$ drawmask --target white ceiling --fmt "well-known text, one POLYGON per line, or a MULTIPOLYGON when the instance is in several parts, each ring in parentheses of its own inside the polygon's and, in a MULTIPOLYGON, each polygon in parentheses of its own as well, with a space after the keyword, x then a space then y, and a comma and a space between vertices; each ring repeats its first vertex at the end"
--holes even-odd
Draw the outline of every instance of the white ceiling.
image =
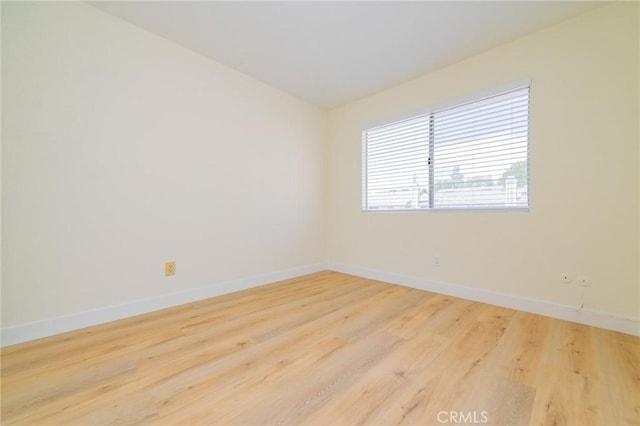
POLYGON ((352 2, 322 1, 232 2, 210 1, 146 1, 118 2, 91 2, 98 8, 271 85, 324 108, 332 108, 376 92, 581 13, 600 4, 595 2, 537 1, 432 1, 412 2, 390 1, 352 2))

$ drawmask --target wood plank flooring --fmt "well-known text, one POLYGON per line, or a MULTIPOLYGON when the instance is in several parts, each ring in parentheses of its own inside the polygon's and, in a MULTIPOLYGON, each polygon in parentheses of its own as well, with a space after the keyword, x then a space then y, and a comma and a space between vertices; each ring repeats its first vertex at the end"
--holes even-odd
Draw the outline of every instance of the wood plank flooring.
POLYGON ((640 425, 640 340, 633 336, 333 272, 323 272, 2 349, 1 424, 73 425, 124 424, 194 425, 356 425, 520 424, 543 425, 640 425))

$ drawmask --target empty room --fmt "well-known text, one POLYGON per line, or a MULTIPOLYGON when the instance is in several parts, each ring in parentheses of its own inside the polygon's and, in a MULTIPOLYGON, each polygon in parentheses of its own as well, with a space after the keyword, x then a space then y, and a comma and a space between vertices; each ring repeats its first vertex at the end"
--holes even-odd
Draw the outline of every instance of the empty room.
POLYGON ((130 1, 1 1, 1 225, 1 425, 636 425, 640 422, 640 2, 438 1, 130 1))

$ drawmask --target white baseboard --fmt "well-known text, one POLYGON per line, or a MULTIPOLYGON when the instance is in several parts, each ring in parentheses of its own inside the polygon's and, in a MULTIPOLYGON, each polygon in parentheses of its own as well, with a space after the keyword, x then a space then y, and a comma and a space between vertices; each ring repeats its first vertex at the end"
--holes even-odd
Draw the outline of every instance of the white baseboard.
POLYGON ((252 277, 213 284, 185 291, 161 295, 151 298, 139 300, 59 317, 2 328, 1 337, 1 347, 7 346, 57 334, 100 324, 179 305, 220 295, 234 292, 312 273, 326 270, 326 264, 322 263, 313 265, 274 272, 252 277))
POLYGON ((640 335, 640 321, 617 316, 604 312, 586 309, 577 311, 575 307, 551 302, 491 291, 489 290, 433 281, 415 277, 411 277, 365 268, 329 262, 328 268, 334 271, 405 286, 437 293, 522 311, 607 329, 638 336, 640 335))
POLYGON ((466 299, 575 322, 638 336, 640 335, 640 321, 619 317, 603 312, 585 309, 577 312, 575 307, 476 288, 434 281, 364 268, 334 263, 312 265, 269 273, 263 275, 213 284, 182 292, 172 293, 64 316, 2 328, 1 333, 1 343, 2 347, 104 323, 242 290, 329 269, 335 271, 466 299))

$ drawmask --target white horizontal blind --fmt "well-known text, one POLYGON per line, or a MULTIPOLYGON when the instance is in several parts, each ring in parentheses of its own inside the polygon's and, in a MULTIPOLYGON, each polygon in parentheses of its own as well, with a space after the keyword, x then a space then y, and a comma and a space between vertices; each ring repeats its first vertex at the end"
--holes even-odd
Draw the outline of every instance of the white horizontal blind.
POLYGON ((425 115, 365 131, 365 193, 365 210, 413 209, 423 207, 428 207, 428 191, 429 179, 428 175, 429 143, 430 135, 429 116, 425 115))
POLYGON ((462 105, 439 111, 434 114, 434 208, 517 208, 528 207, 528 150, 529 118, 529 88, 525 87, 462 105))
POLYGON ((528 162, 529 108, 529 86, 523 87, 452 107, 364 131, 363 204, 365 210, 433 209, 513 209, 528 208, 529 166, 528 162))

